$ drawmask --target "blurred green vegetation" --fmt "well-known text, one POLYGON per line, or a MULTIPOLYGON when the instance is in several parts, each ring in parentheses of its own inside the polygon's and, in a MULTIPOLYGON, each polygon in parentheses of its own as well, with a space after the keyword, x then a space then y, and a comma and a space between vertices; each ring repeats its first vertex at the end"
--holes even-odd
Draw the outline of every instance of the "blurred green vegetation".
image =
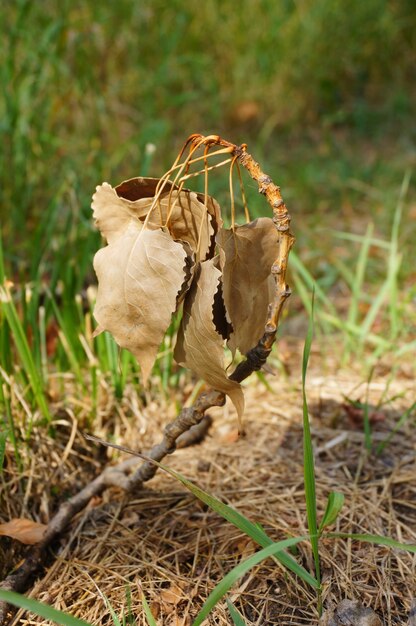
MULTIPOLYGON (((77 339, 84 320, 74 296, 94 280, 91 259, 100 242, 91 220, 90 199, 96 185, 105 180, 114 183, 138 175, 160 176, 171 164, 186 137, 193 132, 218 133, 236 143, 244 142, 281 188, 293 217, 298 256, 328 297, 355 297, 348 319, 359 328, 361 309, 368 310, 372 298, 383 285, 383 299, 388 297, 385 272, 389 242, 394 240, 394 253, 402 255, 387 277, 397 292, 406 287, 405 303, 415 303, 414 271, 410 258, 415 235, 415 194, 412 173, 416 159, 416 128, 414 122, 416 47, 416 6, 412 0, 345 0, 341 4, 328 0, 251 0, 195 3, 121 0, 116 3, 16 0, 0 6, 1 31, 0 46, 0 212, 6 276, 22 286, 17 309, 27 327, 35 328, 31 342, 39 348, 34 360, 41 368, 42 342, 47 342, 47 323, 53 316, 67 341, 61 340, 62 366, 74 364, 85 352, 77 339), (358 275, 350 264, 356 261, 369 221, 374 223, 374 236, 386 242, 381 246, 366 235, 358 275), (400 232, 393 228, 402 181, 407 180, 400 216, 400 232), (357 239, 335 236, 331 228, 353 234, 357 239), (44 307, 41 325, 38 320, 39 307, 44 307), (30 280, 30 295, 22 287, 30 280)), ((252 215, 268 213, 263 198, 258 196, 253 182, 246 181, 252 215)), ((227 195, 226 173, 223 180, 213 177, 213 191, 222 201, 227 195)), ((4 362, 12 363, 4 323, 0 335, 4 362)), ((296 281, 309 289, 309 277, 297 268, 296 281)), ((114 364, 114 354, 108 346, 108 359, 114 364)), ((371 315, 369 332, 377 320, 371 315)))

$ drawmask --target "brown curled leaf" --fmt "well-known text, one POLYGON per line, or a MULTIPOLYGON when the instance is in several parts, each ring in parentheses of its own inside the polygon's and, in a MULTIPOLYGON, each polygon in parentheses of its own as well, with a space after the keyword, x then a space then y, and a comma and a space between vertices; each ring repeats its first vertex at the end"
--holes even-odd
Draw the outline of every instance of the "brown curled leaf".
POLYGON ((172 240, 169 234, 163 230, 150 230, 143 228, 137 220, 130 223, 124 233, 108 246, 98 251, 94 259, 94 266, 99 282, 96 305, 94 315, 99 325, 98 331, 106 330, 112 333, 113 337, 120 346, 129 349, 136 357, 141 367, 144 385, 148 378, 155 360, 159 346, 170 323, 172 314, 176 309, 178 295, 185 280, 186 252, 183 245, 172 240))
POLYGON ((185 260, 184 273, 184 280, 181 287, 180 291, 177 297, 177 309, 179 304, 184 300, 185 296, 189 289, 194 275, 195 269, 195 256, 189 244, 183 241, 178 241, 183 247, 186 254, 185 260))
POLYGON ((228 345, 233 352, 238 348, 242 354, 246 354, 258 341, 262 335, 267 320, 268 306, 272 299, 271 290, 270 272, 278 252, 278 233, 271 218, 259 218, 247 224, 230 229, 221 229, 217 235, 217 240, 220 250, 221 265, 223 273, 223 296, 227 313, 233 328, 228 345))
POLYGON ((211 259, 202 263, 197 267, 193 282, 184 302, 183 317, 179 331, 174 356, 177 362, 186 366, 215 389, 227 394, 232 401, 240 419, 244 410, 244 399, 241 386, 227 377, 224 367, 224 361, 223 340, 216 330, 213 318, 213 309, 214 299, 219 287, 221 272, 215 267, 216 259, 211 259))

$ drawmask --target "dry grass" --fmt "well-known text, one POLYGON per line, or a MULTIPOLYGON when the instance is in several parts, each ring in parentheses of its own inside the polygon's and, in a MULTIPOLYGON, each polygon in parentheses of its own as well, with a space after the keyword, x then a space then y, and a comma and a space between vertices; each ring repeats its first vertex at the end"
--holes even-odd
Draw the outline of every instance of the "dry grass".
MULTIPOLYGON (((41 579, 35 582, 30 595, 96 624, 113 624, 102 593, 119 615, 127 608, 125 587, 131 588, 131 609, 137 624, 145 624, 140 599, 142 590, 162 626, 187 626, 212 588, 233 566, 253 552, 257 547, 234 527, 208 509, 165 474, 159 473, 146 489, 128 501, 123 493, 111 489, 75 519, 68 534, 55 549, 57 556, 41 579)), ((235 414, 226 407, 211 412, 216 417, 209 438, 197 448, 179 450, 168 463, 203 488, 261 524, 274 540, 307 533, 303 484, 300 376, 295 370, 282 385, 280 380, 278 395, 258 383, 247 386, 246 439, 237 440, 235 414)), ((344 395, 365 400, 367 384, 355 376, 338 371, 334 375, 327 361, 325 375, 311 369, 307 380, 316 458, 317 490, 321 515, 330 489, 344 492, 346 504, 338 520, 337 529, 344 532, 368 532, 391 536, 401 541, 416 543, 416 476, 415 457, 416 433, 413 424, 405 426, 380 457, 368 456, 364 450, 364 436, 359 414, 352 415, 346 408, 344 395)), ((95 475, 108 456, 117 457, 118 452, 89 447, 80 433, 89 408, 67 394, 53 441, 36 429, 30 451, 32 462, 24 480, 17 478, 10 454, 4 476, 1 518, 28 515, 45 522, 58 503, 95 475)), ((343 540, 326 540, 321 543, 324 607, 338 602, 345 597, 356 598, 377 611, 386 626, 405 623, 412 599, 416 596, 416 556, 400 551, 343 540)), ((314 591, 270 560, 250 572, 233 590, 231 597, 249 625, 296 625, 318 623, 314 591)), ((133 388, 129 389, 119 407, 103 383, 100 413, 93 431, 98 435, 142 450, 155 441, 170 409, 150 402, 144 409, 133 388)), ((390 384, 389 396, 402 394, 379 413, 373 428, 376 443, 386 436, 402 409, 406 409, 415 397, 414 382, 399 376, 390 384)), ((0 538, 0 554, 4 560, 3 575, 25 550, 18 552, 11 540, 0 538)), ((369 402, 376 405, 386 388, 386 377, 376 375, 368 388, 369 402)), ((220 625, 230 624, 229 614, 221 603, 205 623, 220 625)), ((312 557, 308 544, 300 544, 296 559, 312 571, 312 557)), ((19 612, 11 625, 47 623, 19 612)))

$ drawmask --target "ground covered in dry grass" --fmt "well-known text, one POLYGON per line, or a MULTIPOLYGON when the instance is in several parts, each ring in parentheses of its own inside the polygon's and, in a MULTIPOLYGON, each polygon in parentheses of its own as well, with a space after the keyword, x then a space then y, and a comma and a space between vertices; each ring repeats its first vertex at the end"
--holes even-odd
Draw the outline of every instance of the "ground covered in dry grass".
MULTIPOLYGON (((215 584, 235 565, 258 549, 251 540, 201 503, 168 475, 160 473, 129 501, 123 492, 112 488, 76 517, 67 535, 54 547, 55 554, 41 578, 35 581, 29 595, 98 625, 113 624, 105 597, 118 615, 127 612, 126 588, 131 591, 131 612, 137 624, 145 624, 140 596, 143 591, 159 624, 170 626, 188 626, 215 584)), ((330 490, 344 492, 346 502, 335 527, 342 532, 375 533, 416 544, 416 431, 410 419, 380 455, 368 454, 364 447, 363 412, 347 400, 369 401, 374 445, 383 440, 415 398, 415 384, 405 367, 392 379, 380 368, 369 384, 360 376, 338 370, 315 356, 308 375, 308 395, 316 460, 317 491, 321 516, 330 490)), ((178 450, 167 462, 198 485, 262 525, 274 541, 307 533, 303 481, 301 377, 296 366, 287 376, 268 377, 270 390, 258 381, 247 384, 246 437, 238 440, 235 413, 229 406, 211 411, 215 421, 206 440, 196 447, 178 450)), ((9 449, 2 481, 1 521, 22 516, 46 522, 61 501, 78 490, 108 462, 115 461, 121 454, 86 442, 81 433, 87 428, 88 402, 71 395, 71 380, 64 400, 56 403, 54 431, 47 435, 44 430, 35 429, 29 451, 31 462, 24 478, 19 478, 9 449)), ((347 596, 375 609, 384 625, 405 624, 416 592, 416 554, 351 541, 324 539, 321 544, 324 608, 333 606, 347 596)), ((314 591, 270 560, 250 571, 229 595, 249 625, 299 625, 319 623, 314 591)), ((89 431, 107 440, 144 450, 157 441, 162 427, 174 414, 173 403, 149 401, 146 407, 132 386, 118 404, 102 382, 100 412, 89 431)), ((3 577, 27 550, 3 536, 0 540, 0 573, 3 577)), ((231 623, 225 603, 220 603, 205 624, 226 625, 231 623)), ((301 543, 294 556, 305 568, 314 571, 310 545, 301 543)), ((41 619, 19 611, 9 624, 44 624, 41 619)))

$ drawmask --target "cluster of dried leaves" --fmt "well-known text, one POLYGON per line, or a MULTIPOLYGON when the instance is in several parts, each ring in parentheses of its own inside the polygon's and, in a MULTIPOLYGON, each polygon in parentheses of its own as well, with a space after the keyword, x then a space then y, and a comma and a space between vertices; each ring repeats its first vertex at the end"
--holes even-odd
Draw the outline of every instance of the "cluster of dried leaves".
POLYGON ((96 334, 106 330, 111 332, 118 344, 132 352, 140 363, 144 385, 148 379, 160 345, 175 313, 182 307, 183 314, 174 353, 177 363, 189 368, 213 388, 228 394, 241 418, 244 410, 244 398, 240 384, 228 378, 224 360, 224 343, 235 355, 236 349, 245 354, 256 345, 263 333, 267 318, 269 302, 273 300, 274 280, 271 275, 271 268, 277 256, 278 233, 272 219, 264 217, 230 229, 224 228, 219 205, 212 197, 179 188, 166 179, 133 178, 114 188, 107 183, 98 186, 91 203, 98 228, 109 244, 95 255, 94 263, 99 285, 94 315, 99 325, 96 334))

